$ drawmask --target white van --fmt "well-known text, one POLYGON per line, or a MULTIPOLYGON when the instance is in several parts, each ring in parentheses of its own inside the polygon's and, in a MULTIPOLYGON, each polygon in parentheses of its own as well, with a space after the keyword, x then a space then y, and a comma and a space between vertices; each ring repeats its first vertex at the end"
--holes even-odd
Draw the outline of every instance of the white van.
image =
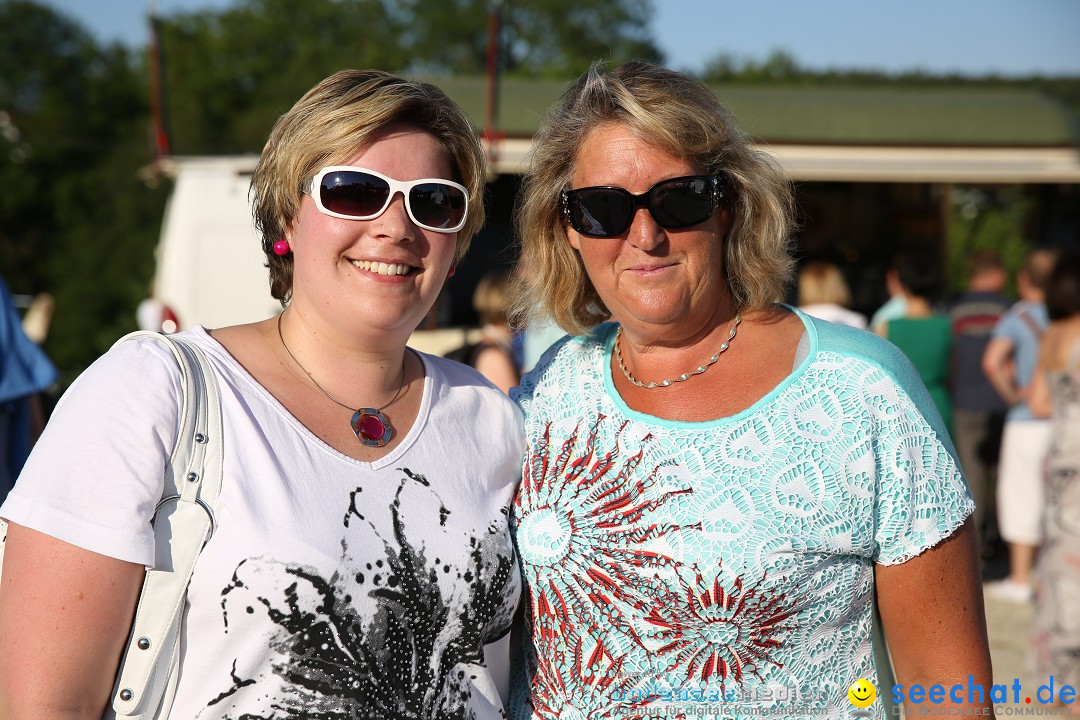
POLYGON ((178 330, 201 324, 211 328, 266 319, 280 310, 280 304, 270 296, 265 259, 253 221, 248 194, 251 175, 258 158, 253 156, 196 157, 169 159, 167 170, 176 180, 165 210, 160 241, 156 253, 156 269, 152 297, 160 303, 163 324, 173 319, 178 330))
MULTIPOLYGON (((167 161, 166 172, 174 177, 175 184, 165 210, 160 241, 156 253, 156 268, 151 296, 138 310, 140 328, 173 333, 199 324, 211 328, 257 321, 271 317, 282 310, 280 304, 270 296, 268 274, 258 232, 254 226, 248 191, 257 156, 238 156, 173 158, 167 161)), ((448 328, 414 333, 409 345, 432 354, 442 354, 480 335, 477 329, 448 328)))

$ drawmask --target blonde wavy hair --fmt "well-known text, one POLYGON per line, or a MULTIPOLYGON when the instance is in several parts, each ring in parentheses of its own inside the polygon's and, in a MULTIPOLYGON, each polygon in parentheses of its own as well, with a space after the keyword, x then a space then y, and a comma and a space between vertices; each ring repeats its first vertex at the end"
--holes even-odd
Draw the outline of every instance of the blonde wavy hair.
POLYGON ((464 111, 432 84, 410 81, 379 70, 343 70, 318 83, 275 123, 250 181, 253 213, 270 275, 271 295, 285 306, 292 293, 293 261, 291 254, 282 257, 273 253, 273 244, 282 238, 298 212, 304 187, 322 167, 343 163, 360 151, 373 136, 392 125, 414 128, 432 135, 448 151, 457 181, 469 189, 468 216, 462 229, 457 233, 454 263, 460 262, 484 220, 483 194, 486 169, 484 153, 464 111))
POLYGON ((516 324, 536 313, 547 315, 570 334, 581 334, 609 317, 608 311, 588 277, 579 254, 569 245, 560 194, 570 188, 578 154, 590 131, 602 125, 614 123, 628 127, 646 141, 678 159, 690 160, 706 174, 721 174, 725 200, 732 213, 732 226, 724 241, 724 273, 735 305, 743 311, 762 309, 782 299, 794 269, 789 250, 794 208, 790 185, 773 158, 752 148, 750 140, 708 87, 689 75, 635 60, 608 71, 603 62, 597 62, 569 88, 547 114, 534 138, 529 170, 524 179, 517 210, 523 264, 513 315, 516 324))

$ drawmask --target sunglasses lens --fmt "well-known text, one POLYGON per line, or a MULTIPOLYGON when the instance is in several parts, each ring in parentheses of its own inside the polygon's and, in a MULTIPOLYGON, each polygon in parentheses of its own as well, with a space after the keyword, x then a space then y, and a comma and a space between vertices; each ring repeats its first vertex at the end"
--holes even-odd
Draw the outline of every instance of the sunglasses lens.
POLYGON ((634 205, 628 193, 619 189, 598 187, 581 189, 567 193, 566 200, 568 215, 572 227, 580 234, 595 237, 614 237, 624 232, 631 222, 634 211, 634 205))
POLYGON ((684 228, 699 224, 711 216, 716 206, 709 179, 702 177, 693 177, 677 179, 659 184, 652 189, 648 207, 654 218, 662 227, 670 229, 684 228))
POLYGON ((436 229, 450 229, 459 227, 465 217, 467 206, 466 195, 459 189, 447 184, 432 182, 414 186, 410 193, 410 205, 414 220, 421 225, 436 229))
POLYGON ((378 214, 386 204, 389 193, 388 182, 367 173, 356 171, 335 171, 324 175, 319 188, 320 200, 326 209, 346 216, 360 218, 369 218, 378 214))

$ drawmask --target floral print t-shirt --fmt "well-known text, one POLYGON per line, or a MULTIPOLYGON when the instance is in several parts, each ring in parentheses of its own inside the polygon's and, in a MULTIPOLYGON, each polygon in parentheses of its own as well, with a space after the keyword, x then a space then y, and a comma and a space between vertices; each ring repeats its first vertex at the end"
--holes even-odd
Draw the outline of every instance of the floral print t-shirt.
POLYGON ((788 378, 743 413, 709 422, 673 422, 631 410, 615 391, 610 372, 615 324, 557 344, 522 382, 515 398, 526 415, 527 454, 511 520, 526 586, 527 622, 531 637, 510 713, 514 718, 730 717, 760 717, 763 712, 806 717, 848 717, 848 688, 859 677, 877 683, 871 637, 874 566, 904 563, 952 534, 974 509, 951 444, 930 398, 910 364, 893 345, 869 333, 812 319, 801 314, 807 351, 788 378))

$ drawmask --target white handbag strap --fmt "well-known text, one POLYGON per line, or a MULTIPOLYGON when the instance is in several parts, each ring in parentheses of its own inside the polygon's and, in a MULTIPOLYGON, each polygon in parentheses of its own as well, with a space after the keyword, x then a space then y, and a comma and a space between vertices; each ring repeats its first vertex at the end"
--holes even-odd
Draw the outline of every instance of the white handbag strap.
POLYGON ((182 399, 176 444, 166 471, 163 496, 155 512, 155 567, 146 573, 130 637, 121 662, 111 705, 118 718, 155 718, 168 713, 177 679, 180 635, 188 585, 200 551, 215 529, 214 508, 221 488, 223 445, 221 409, 216 377, 201 349, 186 339, 138 331, 121 338, 118 343, 135 338, 155 339, 169 347, 181 370, 182 399))

